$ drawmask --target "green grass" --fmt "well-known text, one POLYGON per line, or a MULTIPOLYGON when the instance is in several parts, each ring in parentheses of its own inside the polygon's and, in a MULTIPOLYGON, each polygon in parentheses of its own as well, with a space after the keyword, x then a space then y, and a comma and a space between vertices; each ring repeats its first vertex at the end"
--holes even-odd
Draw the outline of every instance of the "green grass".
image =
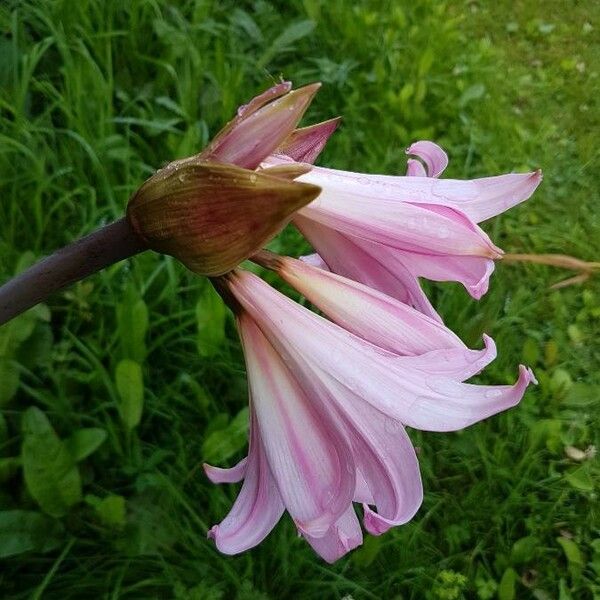
MULTIPOLYGON (((294 598, 526 598, 572 600, 600 598, 600 521, 598 513, 598 458, 577 462, 564 452, 569 445, 582 449, 600 442, 600 286, 598 280, 555 292, 548 287, 568 274, 537 266, 499 264, 486 299, 474 303, 457 284, 428 286, 447 323, 473 345, 485 330, 496 338, 500 356, 481 380, 510 382, 521 360, 534 367, 540 383, 516 409, 456 434, 410 433, 419 449, 426 494, 423 506, 412 523, 377 538, 331 567, 322 562, 295 533, 288 516, 259 548, 235 558, 221 556, 205 538, 207 528, 225 515, 236 493, 235 486, 213 487, 201 472, 202 460, 230 463, 245 452, 244 414, 246 387, 243 359, 232 321, 214 300, 208 285, 171 259, 148 254, 111 268, 61 294, 0 330, 0 511, 30 511, 22 521, 0 512, 0 552, 13 555, 1 561, 0 587, 2 598, 173 598, 179 600, 294 598), (67 461, 64 471, 81 482, 84 500, 47 518, 24 484, 23 467, 32 451, 23 449, 23 413, 32 405, 42 409, 62 440, 84 427, 104 430, 105 441, 75 467, 67 461), (114 372, 124 359, 142 364, 144 405, 140 425, 127 429, 119 414, 120 388, 114 372)), ((319 80, 325 83, 309 112, 307 122, 342 114, 345 121, 320 160, 325 165, 371 172, 404 173, 404 147, 422 137, 438 140, 452 156, 447 176, 464 177, 543 167, 545 182, 529 202, 485 225, 497 243, 509 252, 562 252, 595 261, 600 257, 598 68, 600 8, 596 3, 416 0, 409 2, 318 0, 234 2, 139 0, 9 0, 0 7, 0 276, 2 281, 37 258, 121 215, 131 192, 155 169, 170 160, 197 152, 244 101, 283 75, 298 84, 319 80)), ((287 230, 272 244, 276 250, 297 255, 307 249, 297 234, 287 230)), ((48 432, 35 457, 64 447, 48 432)))

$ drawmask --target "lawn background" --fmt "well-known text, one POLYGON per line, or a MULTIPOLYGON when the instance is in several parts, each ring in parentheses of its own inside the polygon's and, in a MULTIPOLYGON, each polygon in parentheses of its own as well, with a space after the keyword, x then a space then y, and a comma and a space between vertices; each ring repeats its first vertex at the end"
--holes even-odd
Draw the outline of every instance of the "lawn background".
MULTIPOLYGON (((436 307, 467 343, 477 345, 484 331, 496 338, 500 357, 479 380, 511 383, 520 361, 533 367, 540 383, 514 410, 456 434, 410 433, 419 450, 426 496, 414 521, 379 538, 367 537, 364 547, 329 567, 296 534, 288 516, 259 548, 234 558, 219 555, 205 531, 227 513, 238 486, 212 486, 201 471, 202 460, 231 464, 245 452, 246 384, 243 361, 233 322, 205 281, 168 258, 147 254, 113 267, 65 291, 0 330, 0 555, 0 595, 4 598, 171 598, 182 600, 315 598, 526 598, 570 600, 600 598, 600 521, 598 517, 598 458, 575 459, 571 446, 582 450, 599 443, 600 377, 600 280, 554 292, 549 286, 570 275, 544 266, 498 264, 488 296, 476 303, 457 284, 428 285, 436 307)), ((485 225, 497 244, 509 252, 561 252, 592 261, 600 258, 600 222, 598 174, 600 4, 592 1, 344 1, 234 2, 139 0, 5 0, 0 7, 0 276, 3 281, 34 260, 121 215, 131 192, 161 164, 197 152, 242 103, 283 76, 298 85, 318 80, 324 82, 305 122, 343 115, 343 124, 320 159, 321 164, 361 171, 402 174, 405 168, 404 148, 417 139, 434 139, 450 153, 449 177, 466 178, 542 167, 545 181, 530 201, 485 225)), ((270 244, 275 251, 297 255, 309 250, 292 229, 270 244)))

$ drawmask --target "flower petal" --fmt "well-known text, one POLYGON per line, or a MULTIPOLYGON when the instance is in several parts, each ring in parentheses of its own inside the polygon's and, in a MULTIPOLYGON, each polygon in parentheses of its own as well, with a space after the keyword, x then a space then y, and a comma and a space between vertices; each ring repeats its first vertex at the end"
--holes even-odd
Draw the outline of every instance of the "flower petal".
POLYGON ((206 463, 203 464, 203 468, 210 481, 216 484, 223 483, 236 483, 244 479, 246 473, 248 457, 245 457, 232 467, 230 468, 222 468, 213 466, 206 463))
POLYGON ((337 381, 331 379, 318 381, 329 388, 331 403, 336 405, 341 417, 345 422, 347 431, 352 444, 356 464, 369 492, 370 503, 377 506, 377 513, 365 510, 365 526, 370 533, 378 535, 386 531, 392 526, 408 522, 417 511, 423 501, 423 491, 418 462, 413 446, 401 422, 387 417, 337 381))
POLYGON ((257 421, 270 467, 285 505, 300 530, 315 537, 323 536, 344 512, 351 502, 355 487, 354 466, 347 442, 327 411, 320 404, 318 398, 307 397, 280 357, 250 316, 242 312, 238 317, 239 330, 245 352, 249 384, 257 421))
POLYGON ((292 81, 283 81, 271 87, 253 98, 246 104, 240 106, 237 111, 237 116, 241 118, 247 118, 265 105, 282 96, 290 92, 292 88, 292 81))
POLYGON ((410 157, 407 161, 407 170, 406 175, 416 177, 427 177, 427 172, 423 164, 419 161, 415 159, 410 159, 410 157))
POLYGON ((228 276, 229 290, 255 320, 281 356, 293 364, 303 361, 305 372, 310 370, 313 378, 323 381, 336 381, 386 415, 409 426, 430 431, 448 431, 460 429, 513 406, 519 402, 528 384, 534 380, 532 373, 522 366, 518 381, 512 386, 480 386, 462 383, 459 376, 450 377, 438 374, 435 353, 429 367, 424 362, 419 370, 413 367, 413 357, 397 356, 373 345, 277 293, 258 277, 246 272, 236 271, 228 276))
POLYGON ((407 368, 420 369, 427 373, 450 377, 459 381, 464 381, 480 372, 496 358, 496 347, 492 338, 484 334, 483 339, 485 348, 481 350, 473 350, 466 347, 434 350, 418 356, 411 356, 409 360, 405 361, 407 368))
POLYGON ((315 267, 326 271, 330 271, 330 270, 327 264, 318 253, 314 253, 309 255, 300 256, 299 259, 307 264, 311 265, 315 267))
POLYGON ((391 352, 403 355, 419 355, 433 350, 455 348, 466 351, 468 350, 456 335, 437 321, 421 313, 415 309, 389 296, 360 283, 289 257, 282 257, 263 251, 256 259, 259 263, 274 269, 280 276, 337 324, 372 343, 391 352))
POLYGON ((333 563, 353 549, 362 544, 363 537, 359 522, 353 507, 351 504, 346 511, 327 532, 324 536, 317 538, 305 534, 304 537, 318 554, 329 563, 333 563))
POLYGON ((404 254, 404 263, 409 271, 416 277, 422 277, 435 281, 456 281, 461 283, 473 298, 480 299, 488 290, 490 277, 494 270, 495 264, 493 260, 480 257, 434 256, 415 253, 404 254))
POLYGON ((331 228, 302 217, 297 214, 294 219, 294 223, 323 259, 331 271, 367 285, 415 308, 438 322, 442 321, 420 286, 416 276, 409 271, 400 259, 400 253, 384 246, 344 235, 331 228))
POLYGON ((520 174, 507 174, 499 176, 475 179, 467 182, 462 182, 455 180, 440 180, 436 187, 433 202, 452 205, 458 208, 477 223, 498 215, 529 198, 542 181, 542 174, 541 169, 533 172, 520 174))
POLYGON ((328 140, 337 128, 342 118, 338 117, 306 127, 294 130, 276 152, 286 155, 298 162, 308 163, 313 164, 325 146, 328 140))
POLYGON ((253 100, 241 109, 241 113, 223 128, 200 155, 204 160, 225 162, 253 170, 288 137, 302 117, 321 84, 312 84, 284 94, 286 84, 281 84, 281 87, 276 86, 276 91, 271 93, 276 99, 264 105, 264 95, 269 95, 269 90, 253 100))
MULTIPOLYGON (((319 167, 314 167, 311 172, 302 177, 307 181, 320 181, 326 186, 334 182, 337 188, 349 186, 361 191, 361 195, 373 196, 382 200, 392 200, 420 204, 433 204, 447 206, 458 209, 470 219, 477 223, 499 214, 529 198, 543 179, 541 170, 519 174, 514 173, 468 180, 442 179, 428 177, 398 176, 356 173, 319 167)), ((267 163, 282 161, 282 157, 268 157, 267 163)))
MULTIPOLYGON (((438 145, 430 141, 423 140, 414 143, 406 150, 406 154, 417 156, 423 161, 427 169, 427 177, 437 178, 444 171, 448 164, 448 157, 445 151, 438 145)), ((407 171, 407 176, 412 174, 407 171)))
POLYGON ((267 462, 255 416, 251 415, 250 446, 244 481, 235 503, 229 513, 221 523, 212 527, 207 536, 214 540, 218 549, 225 554, 237 554, 257 545, 267 536, 280 519, 284 510, 284 506, 267 462))
MULTIPOLYGON (((380 186, 371 178, 351 175, 317 167, 300 177, 296 181, 312 182, 323 189, 315 200, 299 211, 300 215, 332 228, 344 234, 405 251, 436 255, 458 255, 497 258, 501 256, 501 251, 495 247, 487 235, 456 208, 436 205, 432 207, 411 202, 399 202, 396 197, 379 193, 380 186)), ((427 178, 408 177, 408 181, 438 181, 427 178)))

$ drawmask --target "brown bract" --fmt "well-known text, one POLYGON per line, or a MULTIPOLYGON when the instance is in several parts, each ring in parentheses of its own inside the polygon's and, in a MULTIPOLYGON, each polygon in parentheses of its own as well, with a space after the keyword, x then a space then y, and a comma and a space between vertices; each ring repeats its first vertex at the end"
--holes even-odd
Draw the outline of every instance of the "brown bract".
POLYGON ((313 200, 321 191, 318 186, 292 181, 288 172, 282 177, 263 171, 255 172, 232 165, 190 158, 172 163, 149 178, 130 200, 126 215, 135 232, 155 251, 172 255, 198 274, 216 276, 227 272, 256 252, 288 223, 293 213, 313 200))

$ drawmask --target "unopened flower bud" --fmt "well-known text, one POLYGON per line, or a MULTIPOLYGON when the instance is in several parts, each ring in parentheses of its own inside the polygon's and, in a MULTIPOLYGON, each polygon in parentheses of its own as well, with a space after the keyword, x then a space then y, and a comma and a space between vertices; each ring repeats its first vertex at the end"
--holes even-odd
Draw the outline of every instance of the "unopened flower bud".
POLYGON ((236 117, 225 126, 199 156, 205 160, 224 162, 251 169, 255 168, 269 155, 278 148, 293 131, 305 112, 320 87, 320 83, 314 83, 292 91, 290 82, 284 82, 273 87, 255 98, 246 105, 240 108, 236 117))
MULTIPOLYGON (((229 164, 202 161, 197 157, 172 163, 149 178, 129 201, 127 216, 132 227, 152 250, 174 256, 194 272, 204 275, 215 276, 225 273, 256 252, 288 223, 293 213, 313 200, 321 192, 318 186, 294 181, 287 172, 283 177, 267 171, 252 171, 229 164)), ((304 173, 301 167, 296 176, 304 173)))

